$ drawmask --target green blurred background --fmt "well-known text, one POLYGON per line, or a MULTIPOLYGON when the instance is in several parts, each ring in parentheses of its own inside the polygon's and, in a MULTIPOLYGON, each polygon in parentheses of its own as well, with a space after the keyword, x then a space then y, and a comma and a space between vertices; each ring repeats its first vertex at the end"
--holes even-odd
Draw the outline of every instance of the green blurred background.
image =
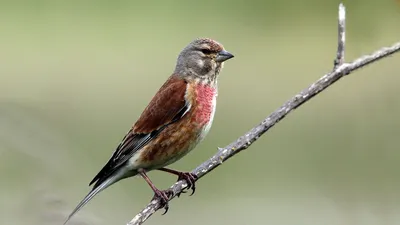
MULTIPOLYGON (((184 159, 174 164, 172 168, 190 170, 258 123, 284 102, 332 69, 337 43, 337 8, 340 1, 326 0, 190 1, 95 1, 59 0, 27 1, 0 1, 0 224, 61 224, 74 207, 89 190, 88 183, 106 161, 129 127, 137 118, 153 95, 173 70, 176 58, 181 49, 196 37, 211 37, 221 42, 236 57, 226 63, 219 81, 218 107, 213 128, 206 140, 184 159)), ((400 161, 399 143, 400 127, 399 54, 378 62, 345 78, 290 115, 248 149, 199 181, 197 193, 191 197, 185 195, 171 202, 167 216, 154 215, 147 224, 210 224, 339 225, 400 224, 400 218, 400 161)), ((347 8, 347 61, 399 40, 400 4, 394 0, 349 0, 344 2, 347 8)), ((153 193, 140 177, 118 183, 97 196, 72 220, 70 224, 124 224, 147 204, 153 193)), ((149 174, 159 188, 168 188, 176 178, 156 171, 149 174)))

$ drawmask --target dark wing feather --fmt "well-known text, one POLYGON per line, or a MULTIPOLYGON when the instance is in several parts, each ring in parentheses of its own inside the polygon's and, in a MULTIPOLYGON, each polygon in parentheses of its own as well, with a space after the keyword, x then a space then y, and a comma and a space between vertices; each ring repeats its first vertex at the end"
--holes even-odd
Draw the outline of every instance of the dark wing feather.
POLYGON ((138 120, 125 136, 107 163, 93 179, 89 185, 91 185, 96 182, 93 188, 95 188, 100 184, 115 171, 131 158, 137 151, 145 146, 169 125, 177 121, 185 115, 189 111, 191 106, 190 102, 185 99, 186 89, 187 83, 182 79, 180 79, 175 76, 171 76, 164 84, 153 98, 141 115, 138 120))

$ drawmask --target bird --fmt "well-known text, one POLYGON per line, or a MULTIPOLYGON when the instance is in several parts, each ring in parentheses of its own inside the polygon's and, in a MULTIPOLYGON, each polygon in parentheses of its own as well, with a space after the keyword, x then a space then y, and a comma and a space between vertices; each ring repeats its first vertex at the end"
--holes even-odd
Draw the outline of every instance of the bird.
POLYGON ((75 208, 65 221, 64 225, 97 194, 111 185, 123 179, 139 175, 146 181, 154 193, 154 198, 158 198, 165 210, 164 215, 168 210, 168 203, 171 192, 159 190, 153 183, 147 175, 148 171, 158 170, 178 176, 178 180, 185 180, 188 184, 187 189, 191 189, 193 194, 195 190, 196 175, 190 172, 183 172, 174 170, 166 167, 183 157, 196 147, 198 143, 202 141, 210 130, 216 109, 216 99, 218 94, 217 81, 224 62, 235 56, 226 50, 221 43, 209 38, 197 38, 188 44, 180 53, 177 58, 175 69, 172 74, 153 97, 136 122, 131 127, 117 147, 108 161, 88 185, 93 185, 91 190, 75 208))

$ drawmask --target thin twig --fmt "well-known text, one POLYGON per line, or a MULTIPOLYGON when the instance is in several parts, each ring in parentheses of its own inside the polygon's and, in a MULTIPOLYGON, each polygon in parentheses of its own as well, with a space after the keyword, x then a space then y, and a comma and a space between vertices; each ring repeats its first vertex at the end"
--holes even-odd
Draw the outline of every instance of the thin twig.
MULTIPOLYGON (((196 168, 192 172, 200 178, 204 176, 230 158, 245 149, 246 149, 262 135, 292 111, 306 102, 344 76, 375 61, 388 56, 400 50, 400 42, 397 43, 389 47, 384 47, 369 55, 365 55, 349 63, 344 63, 344 48, 345 40, 344 36, 345 32, 345 9, 342 3, 339 7, 339 33, 338 48, 336 56, 335 65, 333 71, 325 75, 307 88, 302 91, 284 104, 265 119, 261 123, 239 138, 224 148, 219 148, 216 154, 196 168)), ((160 208, 160 204, 159 200, 152 200, 149 204, 130 221, 127 225, 138 225, 142 224, 160 208)), ((179 181, 170 188, 174 194, 171 199, 180 194, 187 185, 186 181, 179 181)))
POLYGON ((345 7, 342 2, 339 4, 338 23, 338 43, 337 54, 336 58, 334 62, 334 69, 343 64, 344 63, 345 45, 345 7))

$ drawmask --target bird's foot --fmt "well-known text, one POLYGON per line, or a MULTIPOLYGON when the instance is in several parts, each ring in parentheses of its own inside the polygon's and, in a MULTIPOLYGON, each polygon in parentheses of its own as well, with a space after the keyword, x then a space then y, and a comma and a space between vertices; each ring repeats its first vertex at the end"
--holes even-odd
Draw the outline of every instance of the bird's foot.
POLYGON ((173 194, 171 190, 164 190, 162 191, 157 189, 155 190, 154 191, 154 195, 153 200, 155 199, 159 199, 160 201, 160 208, 164 208, 165 210, 163 214, 161 215, 165 215, 168 211, 169 207, 168 201, 169 203, 169 199, 173 194))
MULTIPOLYGON (((191 189, 192 191, 192 193, 190 195, 190 196, 194 194, 196 188, 195 183, 195 182, 198 178, 196 175, 190 172, 182 172, 174 170, 167 168, 159 168, 158 170, 162 171, 179 176, 177 181, 179 181, 183 180, 187 182, 187 189, 191 189)), ((185 193, 187 192, 182 190, 180 194, 179 192, 177 195, 179 198, 181 193, 185 193)))
MULTIPOLYGON (((195 192, 196 187, 195 185, 195 181, 196 181, 198 177, 194 174, 190 172, 180 172, 178 175, 178 180, 176 181, 180 181, 183 180, 187 182, 187 189, 191 189, 192 191, 192 193, 188 196, 192 196, 195 192)), ((186 191, 182 191, 182 193, 186 193, 186 191)), ((176 195, 179 197, 180 195, 181 194, 176 195)))

